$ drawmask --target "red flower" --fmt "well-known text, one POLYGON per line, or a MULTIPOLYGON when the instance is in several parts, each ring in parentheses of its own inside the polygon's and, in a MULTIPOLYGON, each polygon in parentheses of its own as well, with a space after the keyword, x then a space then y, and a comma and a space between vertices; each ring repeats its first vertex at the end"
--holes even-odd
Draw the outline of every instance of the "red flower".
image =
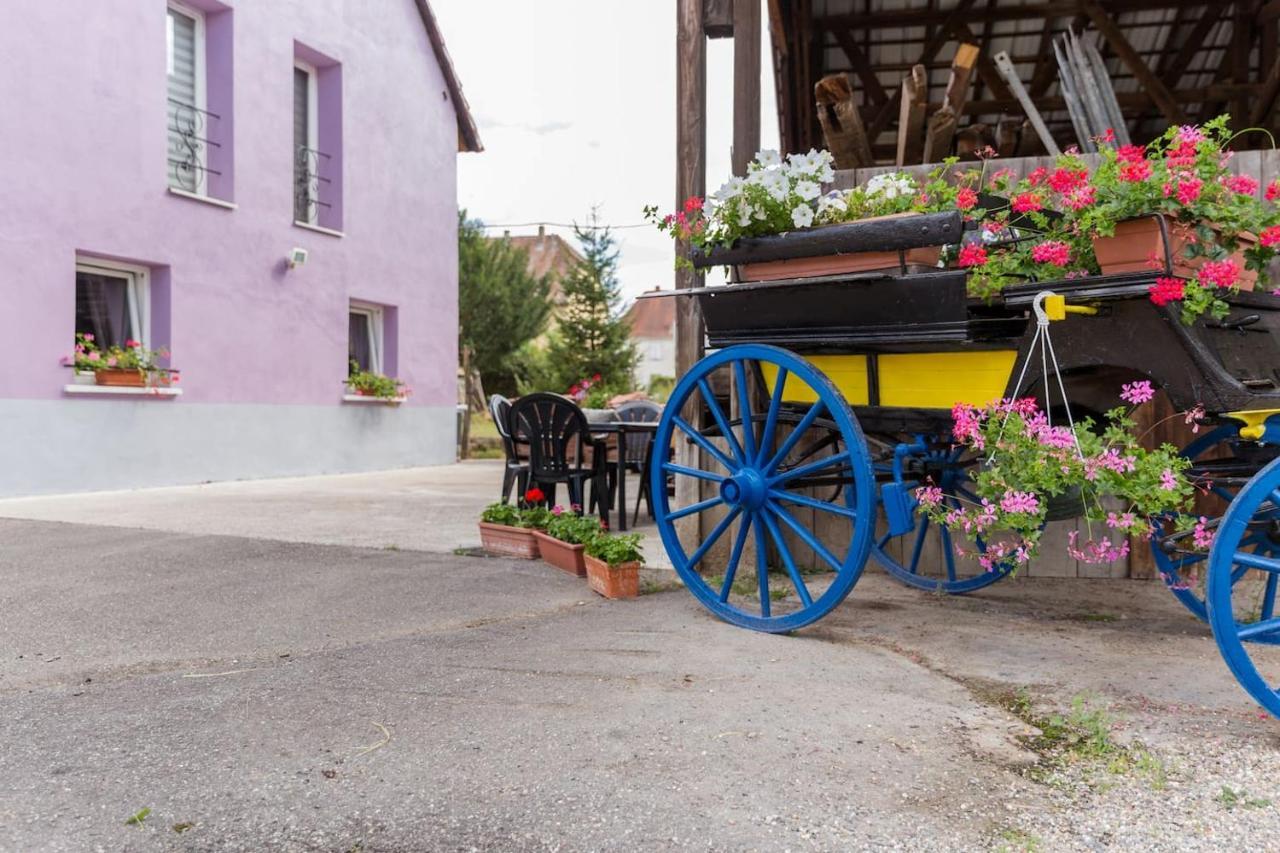
POLYGON ((978 193, 971 188, 966 187, 959 190, 956 197, 956 207, 961 210, 968 210, 973 208, 978 202, 978 193))
POLYGON ((692 213, 701 210, 703 207, 703 199, 695 195, 696 196, 691 196, 684 202, 684 211, 687 213, 692 213))
POLYGON ((985 265, 988 261, 987 251, 985 247, 974 243, 963 246, 959 253, 958 260, 960 267, 972 267, 985 265))
POLYGON ((1220 288, 1228 288, 1235 284, 1240 272, 1240 265, 1230 259, 1219 261, 1208 261, 1201 266, 1198 272, 1198 277, 1202 283, 1212 284, 1220 288))
POLYGON ((1067 243, 1060 241, 1047 241, 1032 247, 1032 259, 1038 263, 1047 263, 1061 267, 1067 266, 1070 260, 1070 249, 1067 243))
POLYGON ((1179 203, 1186 205, 1190 204, 1199 198, 1203 184, 1200 179, 1192 177, 1189 177, 1179 180, 1176 186, 1176 193, 1179 203))
POLYGON ((1223 184, 1231 191, 1238 194, 1252 196, 1257 190, 1260 182, 1248 175, 1240 174, 1227 177, 1223 180, 1223 184))
POLYGON ((1013 211, 1020 213, 1027 213, 1041 210, 1043 207, 1043 203, 1040 197, 1035 193, 1021 193, 1013 199, 1012 206, 1013 211))
POLYGON ((546 500, 546 495, 539 487, 532 487, 526 491, 525 496, 526 503, 535 504, 541 503, 546 500))
POLYGON ((1031 186, 1037 186, 1045 180, 1049 173, 1047 167, 1039 166, 1026 177, 1031 186))
POLYGON ((1149 289, 1150 300, 1158 306, 1163 306, 1175 301, 1183 299, 1185 291, 1185 284, 1180 278, 1160 277, 1149 289))
POLYGON ((1145 148, 1135 145, 1126 145, 1120 147, 1117 151, 1117 159, 1123 162, 1134 163, 1144 161, 1145 157, 1145 148))
POLYGON ((1259 235, 1259 240, 1262 246, 1267 247, 1280 247, 1280 225, 1273 225, 1262 230, 1259 235))
POLYGON ((1275 201, 1280 199, 1280 179, 1279 179, 1268 185, 1265 194, 1266 201, 1275 201))
POLYGON ((1088 178, 1087 170, 1072 170, 1064 168, 1059 168, 1049 175, 1048 180, 1050 187, 1056 192, 1064 194, 1085 184, 1088 178))
POLYGON ((1118 175, 1119 180, 1127 182, 1141 182, 1151 177, 1152 173, 1152 168, 1151 163, 1143 159, 1132 161, 1128 161, 1121 164, 1118 175))

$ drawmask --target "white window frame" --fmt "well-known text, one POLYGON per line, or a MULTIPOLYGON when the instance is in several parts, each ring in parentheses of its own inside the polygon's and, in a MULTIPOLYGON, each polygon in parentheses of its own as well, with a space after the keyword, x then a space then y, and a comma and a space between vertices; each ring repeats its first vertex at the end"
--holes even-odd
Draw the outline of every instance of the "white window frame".
POLYGON ((349 314, 359 314, 365 316, 369 325, 370 351, 370 363, 369 370, 374 373, 385 375, 383 353, 384 355, 384 314, 382 306, 363 302, 351 301, 349 308, 349 314))
MULTIPOLYGON (((173 55, 173 34, 167 10, 171 10, 194 20, 193 45, 195 108, 200 111, 207 111, 207 97, 206 84, 207 80, 205 22, 205 15, 203 11, 174 0, 169 0, 166 9, 166 67, 168 71, 173 55)), ((206 169, 208 165, 209 151, 206 143, 199 156, 198 162, 196 196, 207 197, 207 176, 206 169)), ((207 116, 204 117, 204 138, 208 138, 210 128, 207 116)), ((165 163, 170 170, 173 164, 165 163)), ((166 100, 168 82, 166 78, 166 100)))
POLYGON ((131 324, 144 348, 151 349, 150 304, 150 272, 146 267, 95 258, 77 258, 74 272, 104 275, 127 279, 126 303, 130 316, 131 324))
MULTIPOLYGON (((305 72, 308 78, 307 93, 308 121, 306 147, 312 151, 318 151, 318 71, 315 66, 301 59, 295 59, 294 68, 305 72)), ((298 220, 295 215, 295 224, 314 226, 319 220, 318 189, 318 179, 315 186, 308 182, 308 201, 314 203, 308 207, 312 218, 308 220, 298 220)), ((317 174, 319 167, 319 155, 316 156, 317 174)), ((296 180, 296 174, 291 176, 296 180)))

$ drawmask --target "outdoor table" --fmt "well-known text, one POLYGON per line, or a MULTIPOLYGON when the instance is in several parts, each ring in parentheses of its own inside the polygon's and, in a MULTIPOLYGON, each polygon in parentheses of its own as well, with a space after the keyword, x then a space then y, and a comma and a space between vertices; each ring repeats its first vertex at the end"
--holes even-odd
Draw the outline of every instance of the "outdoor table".
POLYGON ((627 466, 626 441, 627 435, 633 433, 647 433, 651 441, 658 426, 658 422, 633 422, 614 421, 589 424, 593 435, 617 436, 617 457, 615 461, 617 476, 617 501, 619 516, 615 530, 626 531, 627 525, 626 470, 627 466))

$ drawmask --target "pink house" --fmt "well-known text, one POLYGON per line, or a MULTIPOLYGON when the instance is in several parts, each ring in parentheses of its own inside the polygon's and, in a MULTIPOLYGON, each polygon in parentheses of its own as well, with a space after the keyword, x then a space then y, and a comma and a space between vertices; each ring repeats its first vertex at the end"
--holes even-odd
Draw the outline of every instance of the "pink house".
POLYGON ((457 357, 456 154, 482 147, 427 0, 253 0, 99 0, 69 9, 46 0, 10 0, 1 5, 0 144, 0 253, 7 334, 0 366, 0 495, 107 489, 240 478, 351 471, 448 462, 454 458, 457 357), (63 364, 79 332, 104 345, 134 339, 153 349, 167 348, 179 382, 140 388, 109 387, 63 364), (352 394, 345 382, 351 363, 401 379, 413 390, 405 400, 387 403, 352 394))

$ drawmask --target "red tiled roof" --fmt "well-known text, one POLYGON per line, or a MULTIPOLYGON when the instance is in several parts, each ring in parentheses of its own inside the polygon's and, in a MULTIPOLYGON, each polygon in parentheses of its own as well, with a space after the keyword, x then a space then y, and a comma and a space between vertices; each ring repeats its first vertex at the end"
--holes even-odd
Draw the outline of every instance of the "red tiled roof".
POLYGON ((674 335, 675 317, 675 298, 641 298, 634 301, 625 315, 632 328, 632 336, 638 338, 669 338, 674 335))

